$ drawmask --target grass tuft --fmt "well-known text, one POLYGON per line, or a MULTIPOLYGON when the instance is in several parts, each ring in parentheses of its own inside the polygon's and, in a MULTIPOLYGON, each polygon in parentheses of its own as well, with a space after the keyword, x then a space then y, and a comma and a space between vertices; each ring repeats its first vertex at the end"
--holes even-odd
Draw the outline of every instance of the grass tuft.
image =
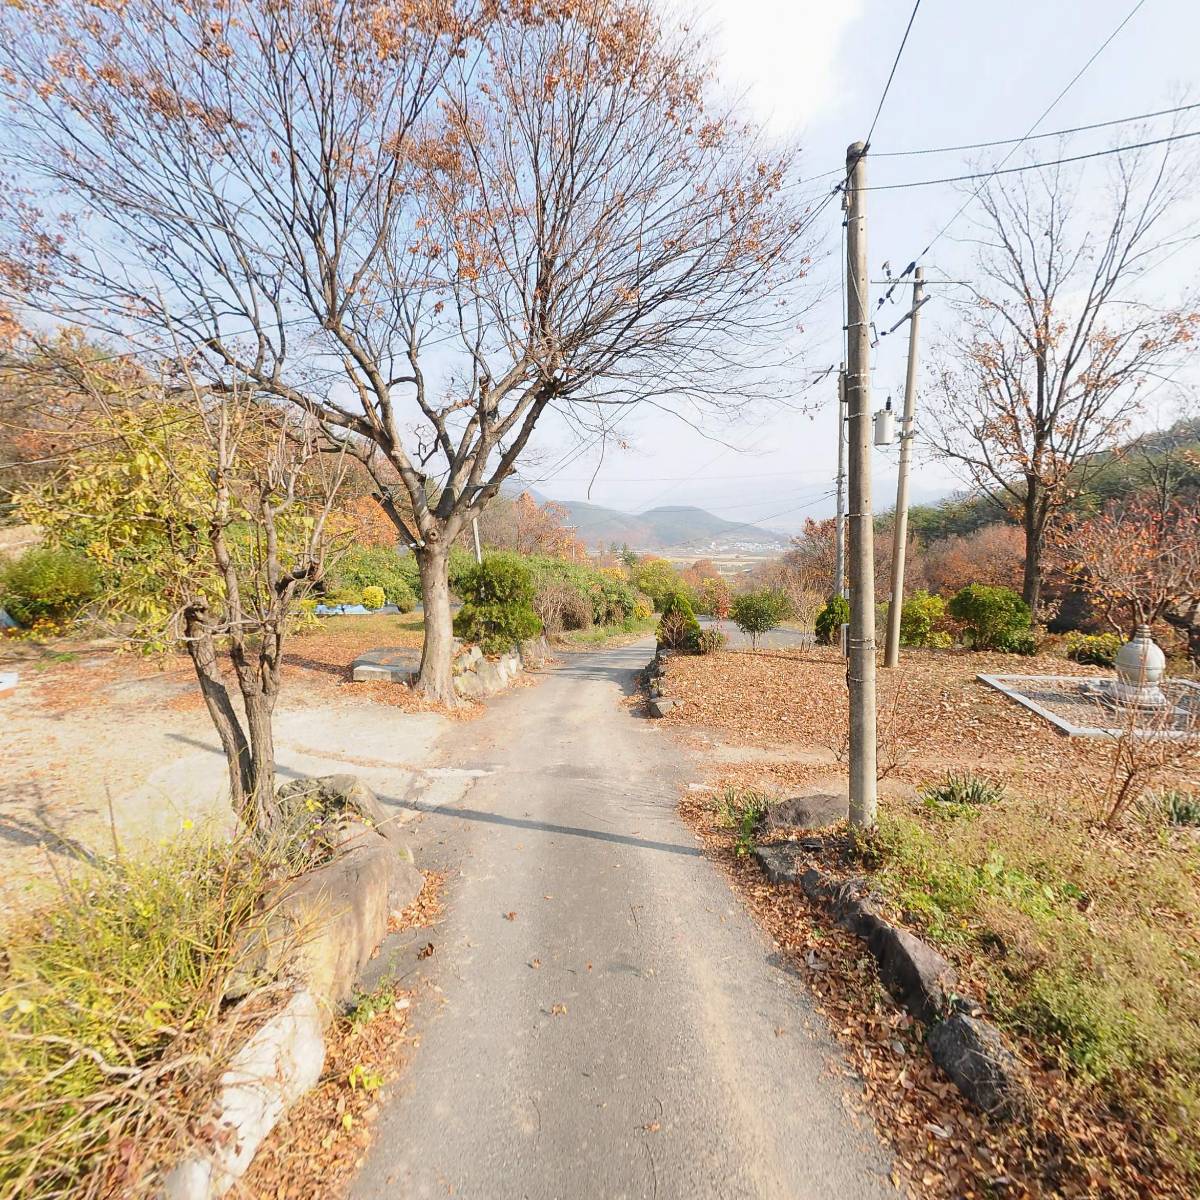
POLYGON ((5 930, 0 982, 0 1195, 84 1199, 108 1195, 137 1196, 145 1193, 157 1159, 186 1132, 188 1120, 206 1102, 219 1071, 220 1048, 213 1044, 226 981, 236 966, 244 932, 257 918, 267 870, 241 846, 198 837, 144 860, 117 858, 92 863, 61 879, 58 902, 5 930))

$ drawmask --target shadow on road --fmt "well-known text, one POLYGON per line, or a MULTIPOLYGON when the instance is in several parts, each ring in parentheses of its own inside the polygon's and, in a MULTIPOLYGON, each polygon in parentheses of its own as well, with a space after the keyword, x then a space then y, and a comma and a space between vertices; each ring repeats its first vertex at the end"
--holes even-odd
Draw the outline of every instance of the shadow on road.
POLYGON ((391 803, 423 812, 428 817, 459 818, 510 827, 560 834, 649 849, 692 857, 703 857, 702 851, 698 848, 580 827, 505 816, 480 810, 451 807, 435 809, 424 808, 409 801, 392 801, 391 803))

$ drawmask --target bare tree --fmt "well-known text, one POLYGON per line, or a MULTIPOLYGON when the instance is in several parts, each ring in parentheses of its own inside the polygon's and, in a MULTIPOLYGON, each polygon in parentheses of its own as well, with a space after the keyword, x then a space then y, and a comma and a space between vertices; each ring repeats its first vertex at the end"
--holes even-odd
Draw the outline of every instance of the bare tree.
POLYGON ((54 243, 52 302, 143 346, 167 327, 203 350, 213 380, 233 369, 262 391, 314 415, 377 479, 377 498, 419 561, 426 619, 420 687, 453 704, 448 549, 514 470, 542 416, 553 410, 574 423, 639 401, 670 406, 686 416, 762 394, 770 378, 761 372, 796 329, 797 310, 783 289, 804 270, 805 213, 785 184, 794 156, 762 146, 753 130, 708 102, 708 69, 696 35, 666 30, 649 0, 586 0, 505 7, 454 0, 254 0, 241 4, 46 0, 34 8, 8 6, 0 19, 0 87, 14 106, 18 168, 56 193, 63 241, 54 243))
POLYGON ((1103 452, 1114 448, 1140 407, 1140 390, 1149 376, 1196 334, 1198 320, 1193 299, 1165 309, 1138 295, 1138 283, 1175 237, 1164 226, 1189 181, 1169 150, 1155 159, 1143 151, 1118 158, 1102 217, 1084 209, 1059 167, 1032 171, 989 183, 981 195, 983 232, 978 242, 979 284, 970 286, 970 298, 957 306, 962 327, 949 340, 949 362, 940 370, 930 439, 936 451, 962 465, 971 482, 1021 519, 1025 542, 1023 596, 1036 616, 1041 593, 1043 550, 1048 532, 1104 462, 1103 452))

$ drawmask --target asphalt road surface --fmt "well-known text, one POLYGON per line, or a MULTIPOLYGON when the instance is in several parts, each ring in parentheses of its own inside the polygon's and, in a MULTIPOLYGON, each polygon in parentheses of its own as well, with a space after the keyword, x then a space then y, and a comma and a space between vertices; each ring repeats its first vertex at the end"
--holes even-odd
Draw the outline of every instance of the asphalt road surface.
POLYGON ((700 769, 667 732, 626 703, 653 647, 647 643, 571 657, 536 683, 493 701, 484 718, 455 727, 442 753, 446 769, 464 772, 465 792, 411 824, 422 861, 454 865, 444 920, 430 932, 436 952, 417 965, 427 985, 415 1012, 419 1044, 385 1102, 371 1150, 351 1195, 357 1198, 457 1197, 461 1200, 611 1200, 872 1199, 891 1195, 887 1157, 854 1104, 853 1084, 821 1018, 674 811, 680 790, 700 769))

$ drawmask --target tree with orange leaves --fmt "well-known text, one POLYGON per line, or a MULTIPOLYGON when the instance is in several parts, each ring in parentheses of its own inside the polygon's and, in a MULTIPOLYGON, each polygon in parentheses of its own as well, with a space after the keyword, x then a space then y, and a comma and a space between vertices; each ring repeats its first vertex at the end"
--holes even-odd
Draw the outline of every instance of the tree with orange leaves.
POLYGON ((1176 165, 1174 146, 1158 155, 1143 149, 1118 158, 1102 213, 1085 212, 1058 166, 991 180, 980 192, 979 284, 967 284, 967 297, 957 306, 962 328, 948 340, 948 360, 939 372, 929 439, 937 452, 961 466, 971 483, 1021 519, 1024 538, 1023 598, 1036 617, 1041 596, 1043 547, 1067 510, 1088 485, 1140 407, 1143 384, 1200 333, 1195 295, 1170 304, 1139 290, 1139 277, 1176 235, 1170 217, 1191 190, 1190 176, 1176 165))
POLYGON ((129 1, 35 0, 0 8, 0 93, 10 105, 13 159, 52 196, 57 225, 47 268, 25 288, 47 312, 67 307, 130 348, 190 356, 189 369, 217 391, 236 373, 270 399, 317 417, 331 445, 357 456, 375 478, 379 502, 420 567, 426 632, 418 685, 431 697, 453 704, 448 550, 513 475, 543 414, 556 409, 577 427, 607 429, 612 415, 645 400, 733 407, 787 383, 766 369, 804 306, 791 286, 807 269, 808 202, 792 188, 794 150, 772 146, 714 95, 703 36, 670 25, 652 0, 560 0, 503 6, 471 0, 129 1))
POLYGON ((1121 504, 1110 505, 1102 513, 1053 534, 1052 552, 1055 565, 1075 578, 1098 607, 1104 619, 1116 631, 1129 636, 1138 625, 1151 625, 1163 619, 1185 635, 1191 660, 1200 664, 1200 503, 1173 501, 1164 504, 1152 496, 1142 496, 1121 504))

